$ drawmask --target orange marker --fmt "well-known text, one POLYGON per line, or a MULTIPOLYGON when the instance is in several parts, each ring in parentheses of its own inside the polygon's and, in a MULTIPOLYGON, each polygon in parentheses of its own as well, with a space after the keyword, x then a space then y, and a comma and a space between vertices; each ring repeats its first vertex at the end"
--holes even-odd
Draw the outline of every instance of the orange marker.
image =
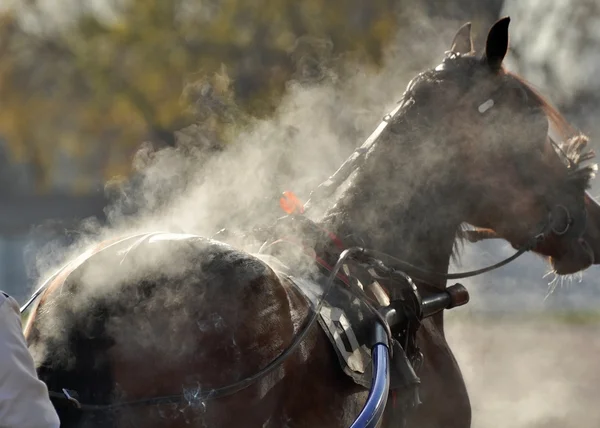
POLYGON ((293 214, 297 213, 304 214, 304 204, 300 200, 293 192, 289 191, 284 191, 280 200, 280 207, 288 214, 293 214))

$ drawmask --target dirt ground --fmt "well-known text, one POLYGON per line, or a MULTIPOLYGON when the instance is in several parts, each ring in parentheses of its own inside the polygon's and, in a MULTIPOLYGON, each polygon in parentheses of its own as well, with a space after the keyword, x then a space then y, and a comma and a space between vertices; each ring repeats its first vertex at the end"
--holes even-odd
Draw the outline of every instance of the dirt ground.
POLYGON ((448 317, 447 336, 461 367, 470 392, 473 411, 473 428, 600 428, 600 322, 596 321, 574 323, 536 319, 525 320, 505 315, 501 317, 448 317))

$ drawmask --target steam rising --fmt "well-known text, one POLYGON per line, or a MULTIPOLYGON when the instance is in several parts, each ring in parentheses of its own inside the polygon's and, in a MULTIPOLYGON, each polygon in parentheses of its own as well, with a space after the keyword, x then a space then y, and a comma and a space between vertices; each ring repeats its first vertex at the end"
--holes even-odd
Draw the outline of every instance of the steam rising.
MULTIPOLYGON (((398 34, 397 41, 388 53, 384 69, 378 73, 356 64, 338 75, 333 75, 318 84, 290 83, 288 92, 274 116, 268 120, 257 121, 237 136, 236 141, 222 152, 210 153, 185 146, 156 151, 148 145, 142 146, 135 160, 137 172, 134 183, 124 187, 110 186, 116 201, 107 210, 110 226, 104 229, 91 221, 86 222, 76 243, 65 248, 52 244, 39 254, 37 265, 39 271, 47 272, 100 239, 154 230, 181 232, 210 236, 223 227, 244 232, 258 224, 268 223, 280 215, 277 201, 282 190, 290 189, 305 199, 312 189, 335 171, 340 164, 365 138, 399 99, 409 79, 423 69, 436 65, 461 22, 432 20, 417 16, 422 26, 418 36, 406 30, 398 34), (63 257, 55 256, 61 249, 63 257)), ((528 324, 525 330, 511 322, 504 328, 492 325, 473 326, 473 320, 465 323, 455 319, 451 326, 450 344, 457 352, 459 363, 466 375, 474 402, 475 426, 491 428, 509 423, 515 427, 550 427, 552 422, 567 420, 558 408, 582 409, 583 417, 569 419, 574 424, 561 426, 596 426, 600 415, 585 412, 595 404, 575 401, 576 386, 565 368, 579 365, 579 359, 568 360, 572 353, 553 354, 557 349, 553 328, 566 342, 560 350, 571 347, 578 349, 599 345, 586 343, 579 334, 571 337, 564 327, 528 324), (505 408, 515 409, 516 418, 506 418, 505 408), (486 355, 486 346, 492 346, 499 351, 486 355), (519 397, 528 400, 521 404, 515 400, 514 390, 519 397), (532 391, 533 396, 526 396, 523 391, 532 391)), ((506 283, 513 281, 515 287, 532 289, 532 297, 520 308, 543 308, 544 283, 537 271, 527 277, 530 284, 522 284, 523 277, 532 266, 545 266, 544 262, 530 259, 520 264, 512 264, 498 273, 506 283), (505 278, 518 265, 519 277, 505 278)), ((479 246, 483 253, 468 247, 460 268, 485 265, 509 252, 507 246, 487 243, 479 246), (496 251, 493 257, 485 255, 485 251, 496 251)), ((152 260, 136 261, 127 279, 147 273, 147 269, 159 260, 177 271, 179 259, 171 254, 160 253, 152 260)), ((107 270, 111 270, 116 260, 110 260, 97 271, 87 271, 86 279, 91 288, 104 295, 112 291, 104 279, 107 270)), ((196 327, 200 329, 223 329, 220 314, 208 312, 197 315, 196 327)), ((492 277, 487 276, 470 281, 474 307, 485 307, 486 301, 478 301, 477 289, 492 277)), ((184 390, 191 406, 204 411, 205 403, 194 399, 199 388, 191 387, 184 390)), ((177 293, 160 293, 160 306, 179 305, 177 293)), ((188 320, 186 311, 173 317, 163 333, 188 320)), ((505 293, 497 297, 505 300, 506 306, 518 307, 513 298, 505 293)), ((180 141, 194 134, 192 126, 177 136, 180 141)), ((135 346, 151 346, 149 335, 135 346)), ((156 334, 156 326, 149 325, 145 332, 156 334)), ((84 305, 84 301, 75 301, 73 310, 84 305)), ((45 327, 46 332, 58 331, 50 324, 45 327)), ((169 350, 176 349, 177 343, 165 344, 169 350)), ((594 367, 588 368, 598 377, 594 367)))
MULTIPOLYGON (((114 201, 106 210, 110 226, 102 228, 89 221, 81 229, 78 239, 83 245, 70 245, 67 251, 69 255, 78 253, 89 244, 109 236, 119 236, 144 230, 182 231, 210 236, 222 227, 239 228, 264 223, 283 214, 278 207, 278 198, 283 190, 292 190, 305 200, 313 188, 333 173, 344 159, 359 145, 400 98, 409 80, 418 72, 440 60, 459 22, 438 20, 430 21, 415 10, 415 19, 424 21, 418 37, 414 37, 413 28, 400 31, 386 56, 386 65, 381 71, 375 71, 359 64, 345 64, 344 69, 317 84, 305 84, 299 81, 290 82, 288 91, 276 113, 268 120, 256 121, 238 135, 234 142, 221 153, 209 152, 184 145, 180 148, 169 148, 156 151, 148 144, 143 144, 134 161, 136 176, 124 186, 109 182, 107 188, 114 201)), ((195 137, 193 125, 176 134, 180 143, 195 137)), ((38 259, 39 270, 46 271, 49 263, 43 255, 38 259)), ((54 246, 46 252, 57 258, 58 247, 54 246)))

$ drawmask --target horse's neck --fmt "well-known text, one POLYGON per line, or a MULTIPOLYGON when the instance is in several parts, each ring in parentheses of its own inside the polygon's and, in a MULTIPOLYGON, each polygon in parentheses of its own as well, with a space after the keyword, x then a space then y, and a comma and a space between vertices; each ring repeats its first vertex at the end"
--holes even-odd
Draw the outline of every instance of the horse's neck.
MULTIPOLYGON (((324 223, 332 232, 351 245, 358 245, 378 250, 422 268, 436 272, 447 273, 455 243, 456 235, 462 219, 460 205, 460 198, 456 198, 448 180, 442 180, 438 183, 431 183, 423 173, 423 180, 407 180, 399 183, 391 189, 389 183, 378 184, 376 180, 355 183, 337 203, 325 216, 324 223), (356 188, 369 189, 363 192, 356 192, 356 188)), ((446 284, 444 279, 427 283, 442 289, 446 284)))

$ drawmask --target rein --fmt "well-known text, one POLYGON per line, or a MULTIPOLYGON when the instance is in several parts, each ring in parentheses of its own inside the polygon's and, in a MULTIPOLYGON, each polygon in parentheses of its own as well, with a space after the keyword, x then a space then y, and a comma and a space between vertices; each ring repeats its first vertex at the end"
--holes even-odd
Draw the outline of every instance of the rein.
MULTIPOLYGON (((497 269, 508 264, 527 252, 532 250, 548 236, 548 233, 542 232, 531 239, 529 243, 521 247, 512 255, 492 265, 483 268, 457 273, 445 273, 437 272, 419 267, 407 262, 382 252, 375 250, 368 250, 376 259, 388 260, 388 264, 397 266, 406 271, 412 277, 423 280, 429 279, 417 276, 420 275, 428 275, 433 278, 443 280, 451 280, 468 278, 480 275, 497 269)), ((482 239, 490 239, 486 237, 482 239)))

